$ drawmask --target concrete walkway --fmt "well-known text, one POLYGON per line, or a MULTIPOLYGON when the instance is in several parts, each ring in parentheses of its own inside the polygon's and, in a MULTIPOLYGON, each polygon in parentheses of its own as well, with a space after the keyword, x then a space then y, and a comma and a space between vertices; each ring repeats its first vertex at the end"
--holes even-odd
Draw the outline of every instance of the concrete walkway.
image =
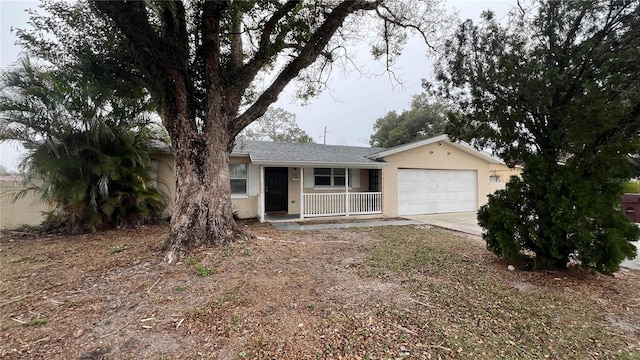
POLYGON ((281 230, 294 230, 298 231, 309 230, 336 229, 358 227, 393 226, 406 225, 417 225, 428 224, 461 232, 481 236, 482 230, 477 223, 475 212, 463 212, 459 213, 452 213, 424 215, 406 216, 405 219, 397 220, 382 220, 362 221, 354 218, 351 222, 342 222, 317 224, 301 224, 295 221, 285 222, 271 222, 272 225, 281 230))
POLYGON ((474 235, 481 236, 483 231, 481 227, 478 225, 476 217, 476 212, 460 212, 458 213, 447 213, 437 214, 419 215, 405 216, 406 218, 428 224, 461 232, 474 235))
POLYGON ((281 230, 288 230, 299 231, 312 230, 335 229, 361 227, 392 226, 409 225, 422 225, 422 222, 406 219, 408 220, 383 220, 365 221, 353 220, 353 222, 328 223, 320 224, 301 224, 297 222, 272 222, 271 224, 275 227, 281 230))

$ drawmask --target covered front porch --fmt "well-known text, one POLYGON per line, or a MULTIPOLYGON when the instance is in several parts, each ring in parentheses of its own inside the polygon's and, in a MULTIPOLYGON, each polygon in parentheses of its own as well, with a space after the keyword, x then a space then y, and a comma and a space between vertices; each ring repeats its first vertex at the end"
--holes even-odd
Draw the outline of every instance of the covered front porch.
POLYGON ((327 164, 311 166, 306 163, 299 166, 278 166, 260 165, 260 191, 258 199, 260 220, 295 220, 309 218, 344 216, 343 217, 382 214, 381 170, 379 166, 375 168, 337 167, 327 164))

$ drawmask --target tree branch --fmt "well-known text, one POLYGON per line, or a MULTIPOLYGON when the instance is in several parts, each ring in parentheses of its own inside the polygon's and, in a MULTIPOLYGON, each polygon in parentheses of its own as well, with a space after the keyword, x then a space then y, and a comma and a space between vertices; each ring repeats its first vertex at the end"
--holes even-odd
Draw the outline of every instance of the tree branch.
POLYGON ((233 138, 245 127, 249 125, 252 121, 263 115, 271 103, 276 101, 278 96, 289 82, 297 76, 301 70, 307 67, 313 63, 323 51, 336 31, 342 24, 348 15, 361 10, 375 10, 379 5, 379 1, 347 1, 341 3, 330 13, 322 24, 309 40, 297 57, 287 64, 283 70, 272 83, 245 112, 232 121, 229 127, 230 134, 233 138))
POLYGON ((277 10, 265 24, 259 41, 258 50, 252 59, 245 65, 229 74, 229 78, 233 78, 234 82, 229 86, 225 97, 234 103, 240 104, 244 91, 251 83, 260 70, 270 61, 272 56, 282 50, 286 33, 281 33, 275 41, 271 43, 270 39, 274 32, 278 23, 297 7, 301 1, 287 1, 281 8, 277 10))
POLYGON ((160 40, 155 31, 149 22, 148 16, 145 7, 145 3, 141 1, 102 1, 94 0, 92 3, 95 8, 112 20, 130 43, 140 56, 135 56, 145 63, 145 67, 150 67, 155 58, 153 50, 157 48, 160 40))
POLYGON ((243 63, 243 54, 242 27, 242 14, 239 10, 237 14, 233 14, 233 19, 232 19, 230 39, 231 39, 230 64, 229 72, 235 73, 242 67, 243 63))
MULTIPOLYGON (((145 1, 103 1, 93 0, 92 5, 101 13, 112 20, 124 37, 126 50, 132 53, 132 58, 136 60, 135 67, 146 81, 141 82, 139 77, 132 76, 128 78, 146 87, 153 96, 160 113, 173 112, 177 111, 186 114, 192 114, 194 110, 192 102, 193 84, 189 74, 189 47, 185 9, 180 1, 173 1, 159 4, 159 15, 163 32, 160 32, 150 23, 145 1)), ((178 128, 189 126, 192 130, 196 126, 194 117, 188 115, 183 121, 189 121, 188 123, 174 124, 177 120, 172 116, 163 116, 167 130, 173 135, 178 128)), ((129 70, 129 74, 134 74, 134 70, 129 70)))
POLYGON ((220 22, 222 17, 222 13, 227 6, 226 2, 205 1, 203 5, 201 24, 200 23, 202 38, 202 42, 200 50, 202 55, 205 86, 205 92, 210 94, 218 92, 221 86, 220 82, 221 78, 221 71, 220 64, 221 60, 220 47, 220 22))
POLYGON ((379 17, 385 21, 385 26, 389 23, 394 25, 400 28, 406 29, 410 29, 417 32, 423 39, 426 45, 431 49, 435 51, 437 46, 432 45, 427 35, 420 25, 417 24, 406 18, 400 18, 393 16, 389 16, 382 13, 379 9, 384 9, 390 14, 395 15, 396 13, 385 4, 381 4, 381 6, 375 10, 379 17))

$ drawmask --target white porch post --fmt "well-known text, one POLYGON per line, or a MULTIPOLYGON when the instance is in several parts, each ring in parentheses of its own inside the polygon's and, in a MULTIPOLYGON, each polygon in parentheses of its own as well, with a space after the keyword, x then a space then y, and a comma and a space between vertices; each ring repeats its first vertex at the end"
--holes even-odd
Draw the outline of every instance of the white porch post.
POLYGON ((304 204, 305 206, 304 199, 304 167, 301 166, 300 169, 299 181, 300 187, 300 201, 299 199, 300 213, 299 218, 302 219, 304 218, 304 204))
POLYGON ((259 187, 258 205, 259 217, 260 221, 263 222, 265 221, 265 216, 264 205, 265 201, 264 186, 264 166, 260 164, 259 187))
POLYGON ((349 198, 348 183, 349 185, 349 169, 347 168, 345 168, 345 216, 349 216, 350 211, 349 206, 350 203, 349 198))

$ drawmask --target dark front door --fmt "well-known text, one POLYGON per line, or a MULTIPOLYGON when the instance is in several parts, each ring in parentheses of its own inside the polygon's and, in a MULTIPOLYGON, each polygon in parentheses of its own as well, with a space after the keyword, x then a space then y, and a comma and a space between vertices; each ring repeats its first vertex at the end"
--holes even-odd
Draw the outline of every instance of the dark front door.
POLYGON ((265 212, 288 212, 288 168, 265 168, 265 212))

